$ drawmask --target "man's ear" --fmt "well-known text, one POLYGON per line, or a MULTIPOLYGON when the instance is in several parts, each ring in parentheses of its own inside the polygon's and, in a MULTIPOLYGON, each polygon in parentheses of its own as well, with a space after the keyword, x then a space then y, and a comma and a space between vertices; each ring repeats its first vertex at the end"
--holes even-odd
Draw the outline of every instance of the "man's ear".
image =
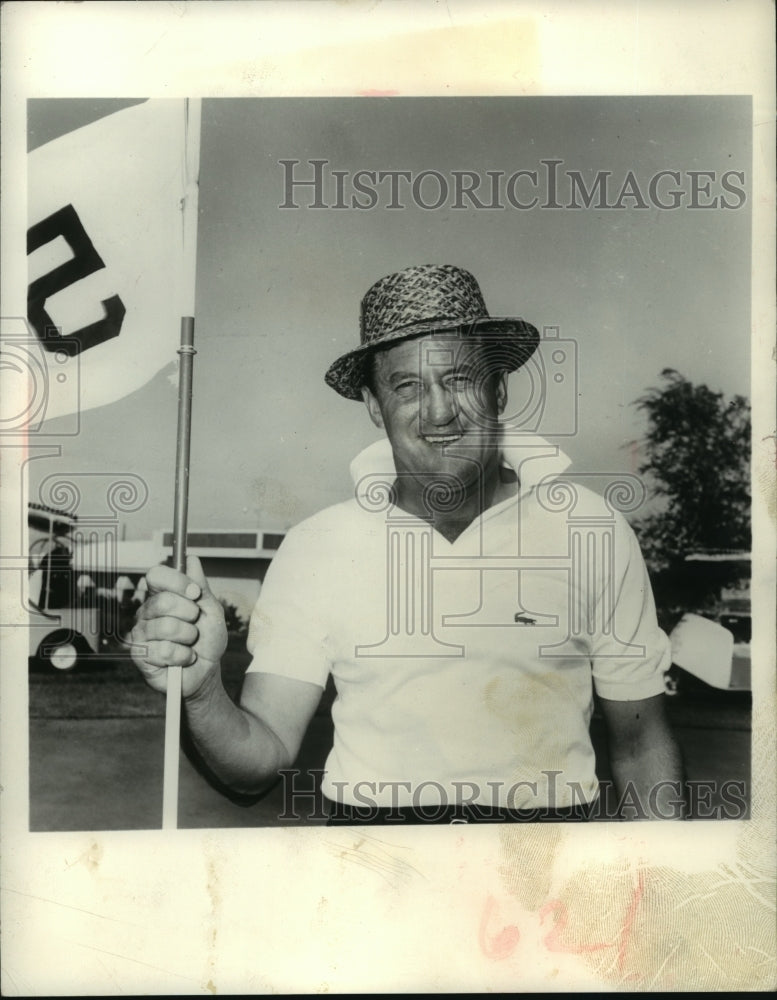
POLYGON ((368 387, 364 386, 361 390, 362 397, 373 423, 379 428, 384 429, 385 427, 379 403, 376 397, 368 387))

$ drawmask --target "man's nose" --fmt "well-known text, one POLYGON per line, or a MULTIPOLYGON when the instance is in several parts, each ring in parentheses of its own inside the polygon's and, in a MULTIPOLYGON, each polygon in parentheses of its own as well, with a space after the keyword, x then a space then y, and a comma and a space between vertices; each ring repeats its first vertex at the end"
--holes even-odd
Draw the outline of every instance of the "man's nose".
POLYGON ((423 394, 422 413, 422 419, 425 427, 444 427, 457 418, 458 410, 452 393, 442 385, 436 383, 430 386, 423 394))

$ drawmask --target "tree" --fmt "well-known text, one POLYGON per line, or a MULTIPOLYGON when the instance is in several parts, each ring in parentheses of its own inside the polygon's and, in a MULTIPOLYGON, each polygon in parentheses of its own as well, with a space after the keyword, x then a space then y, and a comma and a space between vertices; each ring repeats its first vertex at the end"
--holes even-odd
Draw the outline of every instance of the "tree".
POLYGON ((225 622, 228 632, 233 632, 240 635, 247 634, 248 624, 240 614, 237 606, 227 600, 227 599, 220 597, 219 600, 224 610, 225 622))
POLYGON ((751 542, 750 500, 750 405, 744 397, 736 395, 729 400, 705 385, 694 385, 673 368, 661 371, 662 385, 651 388, 634 404, 647 415, 648 431, 641 443, 646 457, 639 471, 646 479, 649 495, 659 500, 659 508, 634 523, 648 565, 653 573, 673 572, 679 579, 684 558, 692 552, 702 550, 749 550, 751 542))

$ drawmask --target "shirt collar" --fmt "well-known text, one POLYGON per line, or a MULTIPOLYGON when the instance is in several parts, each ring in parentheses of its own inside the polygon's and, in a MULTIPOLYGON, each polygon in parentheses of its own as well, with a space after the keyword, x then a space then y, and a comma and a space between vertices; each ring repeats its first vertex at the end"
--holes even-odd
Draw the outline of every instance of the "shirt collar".
MULTIPOLYGON (((500 459, 502 464, 514 470, 520 481, 519 496, 526 494, 536 487, 540 481, 549 478, 556 478, 570 466, 571 460, 560 448, 538 435, 525 432, 512 424, 500 424, 500 459)), ((362 495, 377 476, 393 483, 396 472, 391 446, 387 438, 383 438, 362 450, 351 462, 350 472, 358 495, 362 495)))

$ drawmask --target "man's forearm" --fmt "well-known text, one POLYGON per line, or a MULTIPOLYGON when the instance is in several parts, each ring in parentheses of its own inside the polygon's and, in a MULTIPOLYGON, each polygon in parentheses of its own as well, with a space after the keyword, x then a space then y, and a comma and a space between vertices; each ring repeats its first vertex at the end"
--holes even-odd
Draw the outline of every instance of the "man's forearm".
POLYGON ((674 739, 670 737, 658 744, 645 747, 636 747, 628 754, 611 754, 610 763, 622 818, 647 819, 682 819, 685 813, 684 774, 681 755, 674 739))
POLYGON ((232 701, 226 693, 218 669, 209 675, 199 690, 184 701, 188 727, 197 749, 215 776, 235 792, 246 794, 258 794, 275 781, 279 769, 292 763, 284 744, 268 725, 232 701))

